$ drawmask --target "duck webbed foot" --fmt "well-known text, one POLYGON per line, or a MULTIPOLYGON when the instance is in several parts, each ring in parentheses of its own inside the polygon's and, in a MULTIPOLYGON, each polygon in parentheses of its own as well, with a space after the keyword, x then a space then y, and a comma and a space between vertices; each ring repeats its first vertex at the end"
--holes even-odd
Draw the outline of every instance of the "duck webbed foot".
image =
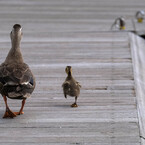
POLYGON ((6 108, 6 111, 3 117, 4 118, 12 118, 16 117, 16 114, 13 112, 8 108, 6 108))
POLYGON ((75 96, 75 102, 70 106, 73 107, 78 107, 77 102, 77 96, 75 96))
POLYGON ((79 106, 75 103, 74 103, 70 106, 73 107, 77 107, 79 106))
POLYGON ((21 115, 25 113, 24 112, 13 112, 17 115, 21 115))
POLYGON ((3 96, 6 107, 6 110, 4 115, 3 118, 12 118, 16 117, 16 114, 9 109, 7 102, 7 100, 6 96, 3 96))

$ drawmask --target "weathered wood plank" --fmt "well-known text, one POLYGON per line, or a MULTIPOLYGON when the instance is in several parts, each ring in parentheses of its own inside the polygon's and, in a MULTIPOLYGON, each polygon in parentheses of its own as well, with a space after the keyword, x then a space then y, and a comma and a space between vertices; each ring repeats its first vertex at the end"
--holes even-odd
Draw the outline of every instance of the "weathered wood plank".
MULTIPOLYGON (((74 144, 87 145, 139 145, 140 143, 137 111, 136 102, 136 96, 134 88, 134 77, 132 65, 132 57, 130 52, 129 39, 127 32, 108 32, 115 18, 121 15, 126 15, 127 19, 126 30, 133 30, 132 19, 135 10, 144 9, 145 5, 144 0, 133 0, 132 2, 124 0, 120 1, 110 0, 108 1, 104 0, 100 1, 96 0, 85 1, 79 0, 77 2, 68 0, 55 0, 51 1, 43 0, 28 1, 20 0, 0 1, 0 19, 1 24, 0 33, 0 62, 3 62, 11 46, 9 35, 11 28, 14 23, 20 23, 23 27, 24 34, 21 45, 24 59, 30 66, 36 77, 37 85, 35 90, 31 98, 27 100, 24 110, 25 114, 13 119, 0 119, 0 145, 19 145, 39 145, 70 145, 74 144), (78 100, 79 108, 71 108, 70 104, 75 100, 69 96, 67 100, 64 98, 61 86, 66 76, 64 70, 67 65, 72 65, 75 78, 82 84, 81 94, 78 100)), ((21 101, 7 99, 10 107, 14 112, 20 109, 21 101)), ((0 98, 0 116, 4 115, 5 107, 2 98, 0 98)))

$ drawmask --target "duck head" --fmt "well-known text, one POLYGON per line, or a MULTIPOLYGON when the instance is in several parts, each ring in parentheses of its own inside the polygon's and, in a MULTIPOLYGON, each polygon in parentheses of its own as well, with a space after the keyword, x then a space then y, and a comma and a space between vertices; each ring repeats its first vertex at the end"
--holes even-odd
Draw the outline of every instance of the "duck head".
POLYGON ((138 20, 138 23, 142 23, 144 18, 145 18, 145 12, 141 10, 142 11, 137 11, 135 17, 136 15, 136 19, 138 20))
POLYGON ((120 19, 119 17, 120 29, 121 30, 125 30, 125 20, 122 16, 120 19))
POLYGON ((21 40, 22 34, 22 28, 20 24, 15 24, 13 27, 12 31, 11 31, 10 35, 12 42, 16 41, 16 42, 21 40))
POLYGON ((71 66, 67 66, 65 70, 66 74, 71 75, 72 73, 72 67, 71 66))
POLYGON ((121 30, 125 30, 125 19, 123 17, 119 17, 115 19, 115 21, 111 27, 111 30, 114 26, 115 27, 119 30, 120 29, 121 30))

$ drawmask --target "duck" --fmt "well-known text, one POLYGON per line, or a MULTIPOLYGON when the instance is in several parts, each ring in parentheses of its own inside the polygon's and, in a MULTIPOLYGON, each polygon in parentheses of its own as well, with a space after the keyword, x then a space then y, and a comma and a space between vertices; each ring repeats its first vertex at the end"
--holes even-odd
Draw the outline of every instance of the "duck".
POLYGON ((135 16, 138 21, 138 23, 142 23, 144 18, 145 18, 145 12, 142 10, 138 11, 137 11, 135 16))
POLYGON ((11 44, 12 46, 5 60, 0 66, 0 93, 2 96, 5 103, 6 109, 3 118, 13 118, 17 116, 18 115, 24 114, 23 110, 26 100, 26 99, 30 97, 35 88, 36 83, 35 78, 32 72, 27 64, 25 63, 24 62, 20 47, 21 40, 22 36, 22 28, 20 24, 15 24, 12 29, 11 34, 10 32, 11 44), (7 102, 7 98, 11 99, 15 99, 22 100, 22 102, 20 110, 18 112, 14 112, 11 110, 10 109, 7 102))
POLYGON ((114 23, 112 24, 111 29, 113 29, 114 25, 117 29, 124 30, 125 30, 125 19, 122 17, 118 17, 120 18, 116 18, 114 23))
POLYGON ((68 94, 69 96, 74 97, 75 97, 75 102, 70 106, 73 107, 78 107, 77 103, 77 99, 80 94, 80 90, 81 86, 80 83, 75 80, 72 75, 72 67, 70 66, 66 66, 65 71, 67 75, 67 76, 64 83, 62 84, 64 96, 66 99, 68 94))

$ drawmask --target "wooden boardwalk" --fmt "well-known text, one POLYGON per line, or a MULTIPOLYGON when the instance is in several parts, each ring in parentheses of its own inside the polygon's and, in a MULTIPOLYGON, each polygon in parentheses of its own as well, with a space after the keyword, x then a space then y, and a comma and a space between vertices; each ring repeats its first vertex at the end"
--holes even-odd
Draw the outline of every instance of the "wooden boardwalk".
MULTIPOLYGON (((66 144, 77 144, 110 145, 110 144, 117 145, 139 145, 139 133, 136 103, 134 88, 134 81, 131 55, 128 43, 128 33, 74 33, 68 34, 62 33, 64 34, 55 37, 57 41, 43 42, 32 42, 22 43, 24 57, 26 61, 31 67, 36 77, 37 83, 36 89, 31 98, 27 102, 24 110, 25 114, 14 119, 0 119, 0 143, 8 142, 13 143, 18 142, 18 144, 22 143, 41 144, 45 143, 62 145, 66 144), (79 107, 77 108, 71 108, 70 104, 75 100, 71 98, 64 99, 61 86, 66 76, 64 70, 66 65, 71 65, 73 68, 74 76, 82 85, 81 94, 78 101, 79 107)), ((10 104, 15 111, 19 109, 20 101, 9 100, 10 104)), ((4 104, 1 97, 0 117, 4 112, 4 104)), ((2 56, 6 56, 8 49, 3 49, 2 56)), ((5 45, 5 43, 1 43, 1 46, 5 45)))
MULTIPOLYGON (((66 0, 42 1, 20 1, 16 0, 12 1, 0 1, 0 20, 1 24, 0 33, 0 62, 3 62, 10 48, 10 42, 9 33, 13 24, 18 23, 22 24, 24 35, 21 46, 25 62, 29 64, 36 77, 37 86, 31 98, 27 100, 24 110, 25 114, 12 119, 2 119, 5 108, 2 96, 0 100, 0 145, 75 145, 140 145, 140 135, 137 111, 133 69, 132 59, 128 32, 107 32, 110 28, 112 22, 119 14, 112 12, 113 7, 122 4, 119 8, 120 13, 127 14, 129 24, 128 29, 132 29, 131 18, 134 11, 144 7, 143 1, 137 6, 138 0, 133 0, 132 9, 127 9, 130 5, 130 0, 125 6, 122 2, 116 3, 112 0, 104 4, 104 0, 100 1, 86 1, 82 4, 81 0, 76 3, 74 1, 66 2, 66 0), (66 99, 64 98, 61 86, 66 76, 64 70, 67 65, 72 65, 74 77, 81 83, 82 87, 80 96, 78 100, 79 108, 71 108, 70 106, 74 99, 69 97, 66 99), (109 16, 107 17, 105 12, 108 12, 109 16), (101 30, 106 32, 98 32, 101 30)), ((8 100, 11 109, 15 111, 19 109, 21 102, 16 100, 8 100)), ((117 12, 119 9, 113 9, 117 12)))

